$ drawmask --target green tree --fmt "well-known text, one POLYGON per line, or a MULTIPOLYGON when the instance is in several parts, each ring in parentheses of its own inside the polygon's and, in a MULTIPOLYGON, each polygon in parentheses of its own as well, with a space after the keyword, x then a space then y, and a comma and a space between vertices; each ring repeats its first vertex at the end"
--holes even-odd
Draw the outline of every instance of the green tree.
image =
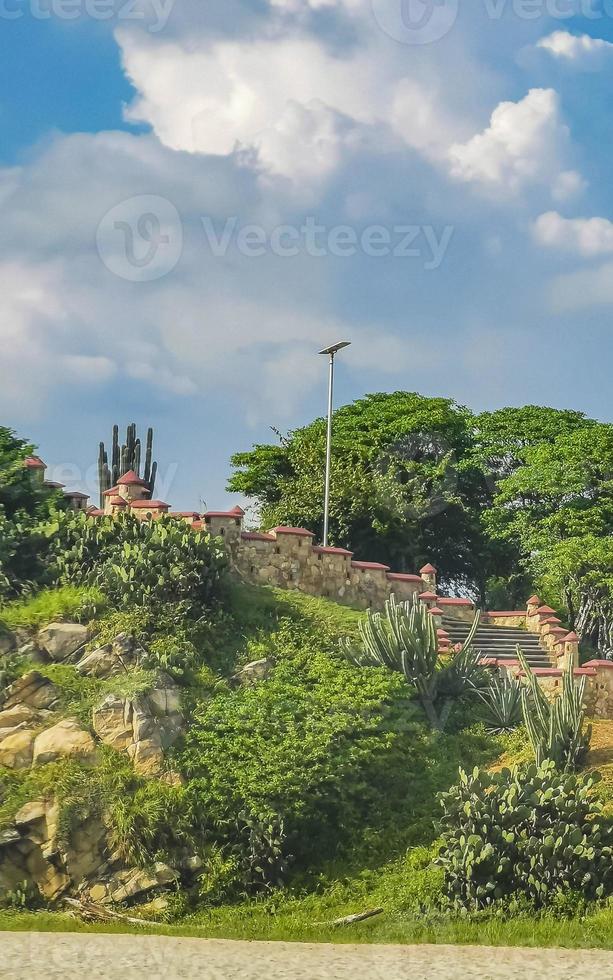
MULTIPOLYGON (((413 571, 427 560, 434 561, 444 579, 482 587, 485 544, 478 516, 485 491, 481 472, 468 462, 474 420, 471 412, 448 399, 428 398, 411 392, 371 394, 334 412, 330 538, 336 544, 348 547, 361 557, 386 562, 398 570, 413 571)), ((261 509, 263 526, 285 524, 306 526, 320 536, 323 522, 323 478, 325 462, 326 423, 322 418, 281 438, 279 445, 255 445, 252 450, 231 457, 235 470, 228 488, 254 498, 261 509)))
POLYGON ((521 463, 505 478, 498 482, 492 505, 483 519, 490 536, 509 543, 518 550, 523 566, 531 572, 537 586, 554 606, 565 607, 574 626, 581 635, 608 650, 613 650, 613 577, 611 572, 613 551, 613 425, 588 421, 586 426, 562 433, 551 441, 528 447, 523 451, 521 463))
POLYGON ((0 599, 10 599, 33 587, 45 578, 46 541, 38 526, 40 521, 50 515, 61 503, 61 495, 32 479, 30 471, 24 465, 26 458, 34 453, 34 447, 7 428, 0 426, 0 599))
POLYGON ((51 505, 57 502, 58 495, 33 480, 30 473, 24 464, 26 458, 34 453, 34 447, 19 437, 10 429, 0 426, 0 508, 8 519, 14 518, 18 513, 41 517, 48 513, 51 505))

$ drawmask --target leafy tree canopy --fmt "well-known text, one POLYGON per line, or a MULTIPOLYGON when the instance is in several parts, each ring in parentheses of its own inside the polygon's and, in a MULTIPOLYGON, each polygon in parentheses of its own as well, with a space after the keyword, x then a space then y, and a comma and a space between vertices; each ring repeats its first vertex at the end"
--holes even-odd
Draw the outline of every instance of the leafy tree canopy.
POLYGON ((0 508, 8 519, 12 518, 19 512, 33 516, 42 516, 48 510, 50 500, 56 496, 33 481, 29 472, 24 466, 25 459, 34 453, 34 447, 23 439, 18 438, 11 429, 0 426, 0 508))
MULTIPOLYGON (((472 441, 473 415, 450 399, 425 397, 413 392, 375 393, 337 410, 334 415, 330 536, 333 543, 349 547, 361 556, 386 562, 401 570, 412 570, 429 560, 435 561, 443 577, 477 579, 484 543, 473 502, 482 498, 482 475, 467 460, 472 441)), ((229 488, 255 498, 261 507, 264 526, 283 524, 307 526, 321 536, 326 432, 325 420, 319 419, 305 427, 293 431, 276 446, 256 445, 251 451, 237 454, 231 459, 236 471, 229 482, 229 488)))

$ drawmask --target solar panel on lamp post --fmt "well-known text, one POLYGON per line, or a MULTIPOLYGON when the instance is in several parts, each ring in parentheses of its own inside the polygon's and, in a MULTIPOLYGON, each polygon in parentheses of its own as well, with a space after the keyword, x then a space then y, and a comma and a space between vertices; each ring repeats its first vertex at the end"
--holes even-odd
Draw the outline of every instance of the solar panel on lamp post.
POLYGON ((320 351, 319 354, 329 355, 329 378, 327 432, 326 457, 324 511, 323 545, 325 548, 328 544, 331 464, 332 426, 334 371, 335 355, 341 350, 349 346, 351 342, 347 341, 341 341, 320 351))

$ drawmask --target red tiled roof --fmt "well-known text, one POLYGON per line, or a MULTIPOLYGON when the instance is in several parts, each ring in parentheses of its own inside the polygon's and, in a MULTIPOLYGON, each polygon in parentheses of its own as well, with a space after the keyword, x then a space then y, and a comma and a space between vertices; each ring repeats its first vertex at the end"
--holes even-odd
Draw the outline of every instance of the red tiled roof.
POLYGON ((88 517, 95 517, 104 516, 104 511, 99 508, 92 508, 88 509, 86 513, 88 517))
POLYGON ((424 583, 420 576, 412 574, 398 573, 389 572, 387 578, 393 581, 403 581, 419 583, 424 583))
POLYGON ((245 512, 240 506, 236 506, 229 512, 236 515, 237 516, 245 516, 245 512))
POLYGON ((271 542, 275 540, 274 536, 270 534, 259 532, 245 531, 240 533, 243 540, 264 541, 269 541, 271 542))
POLYGON ((46 464, 37 456, 28 456, 24 461, 24 465, 26 468, 37 469, 46 469, 46 464))
POLYGON ((438 596, 432 592, 426 591, 418 595, 420 600, 427 601, 438 600, 438 596))
POLYGON ((422 574, 436 574, 437 570, 432 564, 428 563, 420 570, 422 574))
POLYGON ((438 615, 442 615, 443 610, 437 607, 437 606, 433 606, 435 607, 432 607, 428 610, 430 614, 435 616, 438 615))
POLYGON ((314 546, 313 549, 314 553, 321 554, 336 554, 344 556, 352 556, 353 552, 343 548, 338 547, 322 546, 314 546))
POLYGON ((389 567, 383 564, 372 562, 353 561, 351 564, 353 568, 364 570, 377 570, 390 571, 389 567))
POLYGON ((546 615, 555 614, 555 610, 552 607, 545 605, 538 607, 537 612, 540 615, 548 614, 546 615))
POLYGON ((111 498, 110 503, 113 506, 127 506, 127 501, 122 497, 118 495, 111 498))
POLYGON ((171 505, 159 500, 137 500, 130 502, 130 509, 150 509, 154 510, 159 509, 169 509, 171 505))
POLYGON ((118 486, 139 486, 148 488, 147 482, 138 476, 134 470, 128 470, 118 481, 118 486))
POLYGON ((299 528, 283 526, 279 526, 271 529, 271 533, 276 534, 287 534, 306 537, 315 537, 314 533, 304 528, 299 528))
POLYGON ((116 495, 118 490, 118 486, 114 486, 108 490, 103 492, 103 496, 112 496, 116 495))
POLYGON ((566 642, 574 642, 574 643, 578 642, 579 638, 576 632, 572 631, 567 634, 566 638, 566 642))
POLYGON ((594 659, 583 665, 586 668, 600 668, 613 669, 613 661, 605 660, 594 659))
POLYGON ((528 599, 527 604, 528 605, 534 605, 539 606, 541 605, 541 601, 539 596, 535 594, 528 599))

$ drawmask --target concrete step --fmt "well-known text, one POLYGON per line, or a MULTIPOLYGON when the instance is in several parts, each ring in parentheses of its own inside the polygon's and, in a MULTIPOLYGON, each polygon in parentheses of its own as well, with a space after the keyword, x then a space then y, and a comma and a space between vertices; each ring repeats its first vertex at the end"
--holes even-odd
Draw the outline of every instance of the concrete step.
MULTIPOLYGON (((530 666, 535 667, 551 667, 547 654, 540 645, 539 639, 536 635, 517 628, 480 625, 474 638, 473 643, 474 648, 479 651, 484 658, 495 658, 501 660, 517 660, 517 646, 521 648, 530 666)), ((442 626, 448 633, 452 644, 464 642, 470 630, 470 624, 450 617, 443 617, 442 626)))

